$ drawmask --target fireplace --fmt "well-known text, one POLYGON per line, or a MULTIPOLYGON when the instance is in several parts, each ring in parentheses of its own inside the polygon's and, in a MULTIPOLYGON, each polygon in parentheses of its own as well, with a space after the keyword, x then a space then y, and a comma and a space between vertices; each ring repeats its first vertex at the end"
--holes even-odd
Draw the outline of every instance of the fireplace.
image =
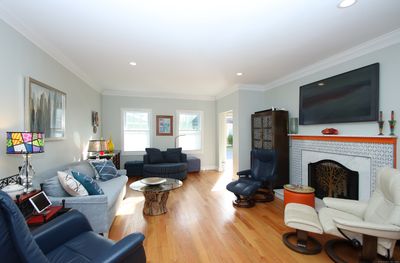
POLYGON ((321 199, 324 197, 328 197, 343 198, 348 199, 359 200, 359 173, 355 171, 349 169, 338 162, 333 160, 325 159, 314 163, 308 163, 308 182, 309 186, 315 188, 315 196, 321 199))

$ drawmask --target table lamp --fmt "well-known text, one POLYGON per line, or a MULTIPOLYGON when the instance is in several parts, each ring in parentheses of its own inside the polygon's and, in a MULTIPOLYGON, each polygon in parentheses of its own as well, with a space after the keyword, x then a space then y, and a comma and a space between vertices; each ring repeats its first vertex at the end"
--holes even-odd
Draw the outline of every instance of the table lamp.
POLYGON ((97 158, 100 156, 104 155, 104 154, 108 149, 107 141, 102 139, 98 140, 89 140, 88 152, 95 153, 97 158))
POLYGON ((31 154, 42 153, 44 152, 44 133, 40 132, 7 132, 7 138, 6 136, 7 144, 7 154, 23 154, 24 159, 25 159, 20 170, 19 175, 21 179, 21 182, 24 187, 24 192, 27 193, 31 192, 33 190, 32 185, 32 179, 35 173, 30 161, 31 154))

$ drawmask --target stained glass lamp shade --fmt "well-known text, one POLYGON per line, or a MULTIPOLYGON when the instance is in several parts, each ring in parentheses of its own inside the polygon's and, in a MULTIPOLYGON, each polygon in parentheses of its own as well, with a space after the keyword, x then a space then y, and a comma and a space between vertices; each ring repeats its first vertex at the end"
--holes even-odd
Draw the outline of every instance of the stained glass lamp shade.
POLYGON ((38 132, 7 132, 7 154, 22 154, 43 153, 44 151, 44 133, 38 132))
POLYGON ((40 153, 44 153, 44 133, 40 132, 7 132, 7 154, 24 154, 25 159, 20 171, 21 184, 25 187, 24 192, 28 193, 33 190, 32 185, 32 178, 34 175, 34 170, 30 162, 30 154, 40 153))

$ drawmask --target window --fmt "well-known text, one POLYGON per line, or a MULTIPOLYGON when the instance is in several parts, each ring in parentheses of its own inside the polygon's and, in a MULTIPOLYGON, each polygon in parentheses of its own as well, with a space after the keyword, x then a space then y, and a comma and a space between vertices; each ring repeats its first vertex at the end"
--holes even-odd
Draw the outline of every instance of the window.
POLYGON ((202 150, 202 112, 198 111, 177 111, 178 119, 177 117, 178 123, 178 146, 185 150, 191 150, 195 151, 202 150))
POLYGON ((123 134, 123 152, 130 152, 145 151, 145 148, 150 147, 151 125, 151 110, 122 110, 123 134))

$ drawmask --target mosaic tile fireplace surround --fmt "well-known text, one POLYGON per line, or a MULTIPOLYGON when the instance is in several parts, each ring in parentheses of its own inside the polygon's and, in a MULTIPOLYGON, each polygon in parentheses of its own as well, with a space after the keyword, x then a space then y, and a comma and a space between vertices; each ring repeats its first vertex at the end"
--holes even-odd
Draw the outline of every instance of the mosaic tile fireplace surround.
MULTIPOLYGON (((308 185, 308 164, 320 161, 326 159, 333 160, 340 163, 348 168, 359 172, 359 200, 368 200, 371 194, 375 189, 376 173, 379 168, 385 166, 396 167, 397 137, 381 136, 351 136, 329 135, 318 136, 312 135, 290 135, 290 184, 297 184, 308 185)), ((282 191, 277 190, 275 195, 279 198, 283 198, 282 191)))

